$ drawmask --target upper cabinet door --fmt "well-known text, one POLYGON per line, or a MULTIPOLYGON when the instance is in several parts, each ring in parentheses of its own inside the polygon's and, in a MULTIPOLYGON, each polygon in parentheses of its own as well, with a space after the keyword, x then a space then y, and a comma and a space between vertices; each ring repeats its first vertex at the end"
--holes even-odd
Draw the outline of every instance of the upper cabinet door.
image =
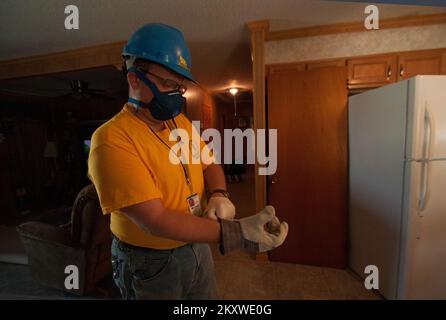
POLYGON ((349 59, 347 63, 348 67, 348 89, 378 87, 396 81, 396 57, 392 55, 381 55, 379 56, 365 58, 349 59))
POLYGON ((416 75, 433 75, 446 74, 446 55, 444 50, 428 50, 430 51, 412 52, 406 53, 398 55, 398 80, 403 80, 412 77, 416 75))

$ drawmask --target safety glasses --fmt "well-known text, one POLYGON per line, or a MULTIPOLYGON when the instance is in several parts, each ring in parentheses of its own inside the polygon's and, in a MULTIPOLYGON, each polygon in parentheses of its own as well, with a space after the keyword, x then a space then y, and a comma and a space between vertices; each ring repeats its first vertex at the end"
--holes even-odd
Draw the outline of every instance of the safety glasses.
POLYGON ((160 76, 148 71, 149 70, 144 70, 140 68, 137 68, 141 71, 146 74, 148 74, 154 77, 159 81, 162 86, 166 88, 170 91, 178 92, 182 94, 186 93, 187 87, 181 84, 180 84, 173 80, 160 77, 160 76))

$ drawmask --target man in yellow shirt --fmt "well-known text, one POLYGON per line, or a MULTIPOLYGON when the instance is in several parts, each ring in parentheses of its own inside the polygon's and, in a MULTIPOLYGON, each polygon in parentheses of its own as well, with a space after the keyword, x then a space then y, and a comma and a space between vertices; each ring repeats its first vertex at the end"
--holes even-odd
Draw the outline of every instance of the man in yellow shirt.
POLYGON ((125 47, 123 53, 129 86, 129 98, 123 110, 93 133, 89 161, 89 177, 96 187, 103 213, 111 215, 111 230, 114 236, 112 247, 113 277, 124 299, 213 299, 217 297, 212 258, 208 243, 213 242, 220 243, 220 250, 224 254, 236 249, 243 248, 259 251, 267 251, 283 243, 289 227, 275 218, 273 207, 267 207, 259 213, 245 219, 235 220, 235 208, 228 197, 223 170, 215 163, 171 161, 173 146, 178 143, 188 143, 192 158, 196 150, 207 151, 203 140, 198 147, 192 139, 184 142, 176 129, 183 129, 192 138, 194 128, 188 119, 180 113, 185 101, 183 95, 187 88, 184 81, 195 81, 190 73, 191 61, 189 51, 179 30, 163 24, 146 24, 134 33, 125 47), (206 205, 205 181, 209 197, 206 205), (269 222, 269 230, 263 227, 269 222))

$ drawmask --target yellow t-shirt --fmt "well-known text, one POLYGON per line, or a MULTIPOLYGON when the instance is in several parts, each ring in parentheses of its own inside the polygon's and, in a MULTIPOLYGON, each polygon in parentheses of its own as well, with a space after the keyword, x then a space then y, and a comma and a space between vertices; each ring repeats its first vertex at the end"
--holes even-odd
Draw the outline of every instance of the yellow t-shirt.
MULTIPOLYGON (((191 183, 191 187, 187 184, 182 165, 169 162, 169 154, 170 150, 159 138, 172 147, 177 141, 169 141, 170 130, 167 125, 165 129, 157 133, 158 139, 147 125, 133 114, 131 107, 125 105, 121 112, 97 129, 92 136, 91 146, 88 163, 88 177, 95 184, 103 213, 107 214, 111 213, 111 232, 122 241, 137 246, 159 249, 172 249, 183 245, 185 243, 169 239, 158 237, 143 231, 124 214, 119 211, 122 208, 153 199, 160 198, 165 208, 169 210, 190 214, 187 197, 191 195, 191 191, 198 194, 203 208, 205 204, 203 171, 206 167, 204 163, 192 164, 185 164, 191 183)), ((185 129, 189 135, 189 142, 191 154, 197 147, 192 138, 192 123, 181 113, 174 119, 178 129, 185 129)), ((169 120, 167 124, 174 130, 173 122, 169 120)), ((200 151, 204 146, 204 142, 200 139, 200 151)))

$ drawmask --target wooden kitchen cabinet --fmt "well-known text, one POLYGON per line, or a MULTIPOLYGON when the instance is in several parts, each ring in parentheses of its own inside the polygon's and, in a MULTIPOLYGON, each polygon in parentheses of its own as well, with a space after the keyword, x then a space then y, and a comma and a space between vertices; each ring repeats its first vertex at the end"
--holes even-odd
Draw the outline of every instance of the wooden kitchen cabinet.
POLYGON ((351 92, 356 91, 362 91, 366 89, 378 87, 412 77, 416 75, 431 75, 446 74, 446 47, 439 49, 435 49, 405 52, 396 52, 383 54, 346 58, 318 60, 304 62, 288 63, 268 65, 265 73, 269 74, 284 73, 317 69, 331 67, 340 67, 347 66, 348 73, 346 80, 348 88, 351 92))
POLYGON ((433 75, 446 74, 446 50, 430 50, 426 51, 410 52, 398 55, 398 80, 403 80, 412 77, 416 75, 433 75))
POLYGON ((338 67, 346 67, 346 59, 329 59, 327 60, 316 61, 305 63, 288 63, 272 65, 267 66, 266 74, 270 74, 285 73, 290 72, 303 71, 317 69, 321 68, 338 67))
POLYGON ((270 74, 283 73, 290 72, 303 71, 307 68, 305 63, 290 63, 288 64, 284 64, 272 65, 268 66, 266 74, 270 74))
POLYGON ((386 54, 388 55, 383 55, 361 58, 350 59, 347 61, 348 73, 348 85, 349 89, 376 87, 390 83, 395 82, 397 78, 396 75, 396 71, 397 59, 395 55, 386 54))
POLYGON ((378 87, 386 84, 395 82, 409 78, 418 75, 433 75, 446 74, 446 49, 436 49, 434 50, 428 50, 407 52, 373 56, 353 58, 347 61, 348 71, 348 85, 349 89, 358 89, 378 87))
POLYGON ((343 59, 338 59, 334 60, 327 60, 309 63, 307 63, 307 70, 312 70, 317 68, 336 67, 345 67, 346 63, 347 62, 343 59))

